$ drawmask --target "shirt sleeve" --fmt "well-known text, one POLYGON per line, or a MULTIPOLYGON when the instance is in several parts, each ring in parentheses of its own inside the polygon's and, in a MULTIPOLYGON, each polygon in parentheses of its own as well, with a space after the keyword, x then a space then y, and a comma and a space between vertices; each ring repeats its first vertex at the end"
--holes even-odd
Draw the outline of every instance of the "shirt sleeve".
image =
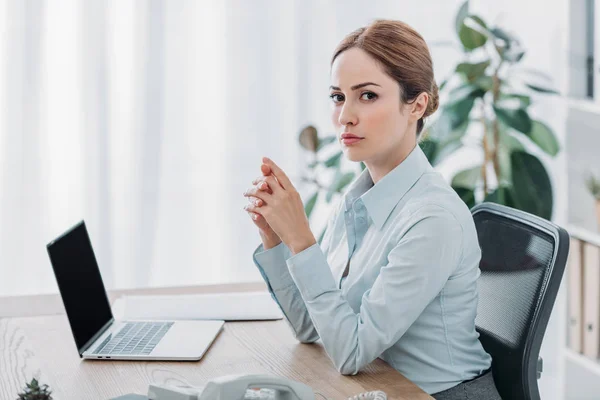
POLYGON ((371 362, 399 340, 427 306, 440 292, 451 274, 462 259, 462 227, 452 214, 440 207, 424 207, 419 210, 419 215, 414 217, 410 227, 387 256, 387 265, 382 265, 379 274, 372 287, 363 295, 359 313, 355 313, 337 288, 326 258, 319 247, 314 245, 288 259, 287 262, 291 276, 299 290, 326 351, 338 370, 345 375, 355 374, 364 366, 371 362))
POLYGON ((282 242, 278 245, 266 251, 261 243, 254 252, 253 259, 263 278, 267 285, 269 292, 280 308, 293 332, 296 339, 303 343, 311 343, 319 339, 319 337, 315 329, 300 293, 289 272, 285 261, 293 255, 288 247, 282 242))

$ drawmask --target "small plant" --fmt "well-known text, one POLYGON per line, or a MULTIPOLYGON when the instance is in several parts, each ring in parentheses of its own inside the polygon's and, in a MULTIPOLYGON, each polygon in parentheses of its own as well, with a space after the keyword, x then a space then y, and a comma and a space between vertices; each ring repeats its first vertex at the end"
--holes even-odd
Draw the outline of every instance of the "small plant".
POLYGON ((589 191, 596 200, 596 201, 600 201, 600 179, 595 177, 593 174, 589 173, 586 179, 585 178, 585 183, 589 191))
POLYGON ((52 400, 51 391, 47 390, 49 389, 48 385, 44 384, 40 386, 38 381, 34 377, 30 383, 26 384, 26 386, 23 393, 19 393, 17 400, 52 400))

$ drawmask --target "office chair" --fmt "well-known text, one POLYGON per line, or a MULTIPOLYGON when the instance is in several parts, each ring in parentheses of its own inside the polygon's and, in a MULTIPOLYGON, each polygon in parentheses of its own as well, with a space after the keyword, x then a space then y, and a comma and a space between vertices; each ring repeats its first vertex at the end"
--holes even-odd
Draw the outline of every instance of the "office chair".
POLYGON ((541 344, 564 271, 569 248, 569 236, 566 230, 544 219, 519 210, 492 203, 481 203, 471 210, 475 222, 482 254, 480 265, 481 275, 478 281, 479 300, 476 324, 482 345, 492 357, 492 370, 497 388, 503 399, 518 400, 540 399, 537 381, 541 373, 542 361, 538 359, 541 344))

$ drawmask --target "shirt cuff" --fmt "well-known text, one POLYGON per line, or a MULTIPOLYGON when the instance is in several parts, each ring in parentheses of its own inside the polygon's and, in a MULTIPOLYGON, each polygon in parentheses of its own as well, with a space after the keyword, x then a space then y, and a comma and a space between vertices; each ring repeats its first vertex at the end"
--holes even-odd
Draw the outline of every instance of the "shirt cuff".
POLYGON ((254 262, 267 280, 272 289, 275 290, 283 289, 294 284, 286 265, 286 259, 291 256, 291 252, 287 246, 282 242, 275 247, 265 250, 263 244, 260 244, 253 254, 254 262))
POLYGON ((324 293, 329 291, 336 290, 336 283, 328 264, 326 257, 323 252, 318 243, 315 244, 304 250, 294 255, 286 260, 289 272, 305 301, 310 301, 324 293))

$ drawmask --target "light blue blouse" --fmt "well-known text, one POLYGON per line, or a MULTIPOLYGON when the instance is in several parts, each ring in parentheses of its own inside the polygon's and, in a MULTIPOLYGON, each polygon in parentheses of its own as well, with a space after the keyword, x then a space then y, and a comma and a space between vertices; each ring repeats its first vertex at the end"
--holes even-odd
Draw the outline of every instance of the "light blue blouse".
POLYGON ((428 393, 436 393, 479 375, 491 366, 491 356, 484 351, 475 328, 478 295, 476 281, 480 274, 479 265, 481 253, 473 219, 468 208, 441 176, 432 167, 417 145, 406 159, 374 185, 367 169, 352 183, 331 215, 322 241, 293 256, 284 243, 265 251, 261 243, 253 254, 253 259, 298 340, 308 343, 320 340, 337 369, 343 374, 356 374, 361 368, 379 357, 428 393), (347 277, 342 277, 348 263, 347 277))

